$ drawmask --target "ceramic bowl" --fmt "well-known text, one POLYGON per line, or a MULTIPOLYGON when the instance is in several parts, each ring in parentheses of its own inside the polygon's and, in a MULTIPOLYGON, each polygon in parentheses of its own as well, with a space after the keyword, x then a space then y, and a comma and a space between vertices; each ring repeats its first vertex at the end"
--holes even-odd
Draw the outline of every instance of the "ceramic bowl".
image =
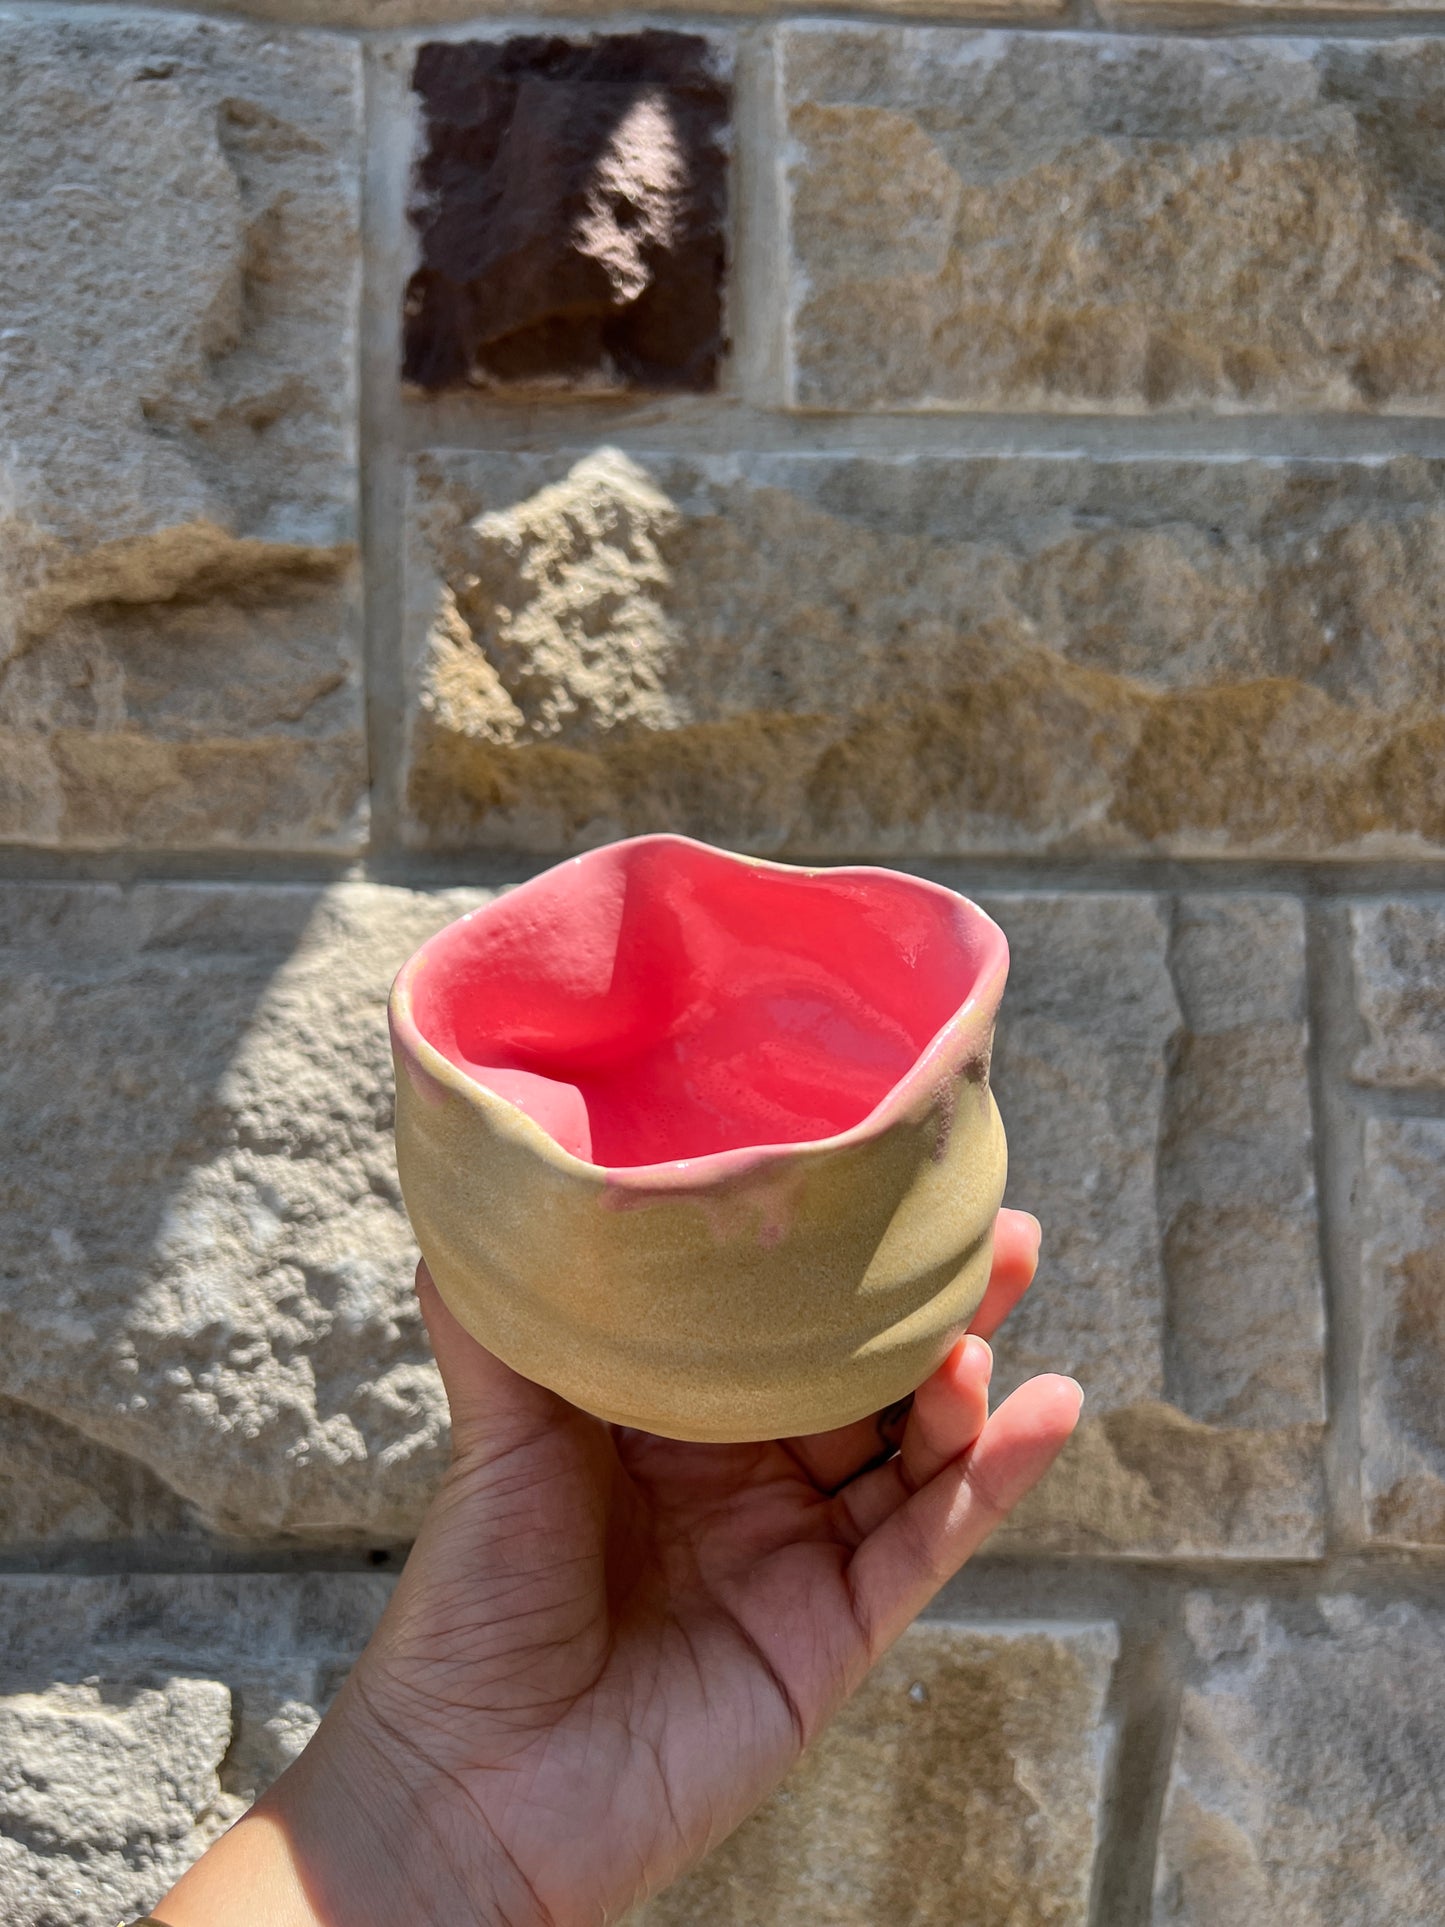
POLYGON ((816 1432, 856 1420, 905 1396, 940 1363, 982 1298, 1005 1173, 1005 1135, 988 1086, 991 1038, 1009 961, 1005 936, 973 903, 933 883, 871 867, 808 870, 735 856, 678 836, 657 834, 598 848, 540 875, 439 932, 402 967, 391 994, 400 1182, 417 1237, 440 1293, 464 1327, 515 1369, 603 1418, 685 1440, 736 1441, 816 1432))

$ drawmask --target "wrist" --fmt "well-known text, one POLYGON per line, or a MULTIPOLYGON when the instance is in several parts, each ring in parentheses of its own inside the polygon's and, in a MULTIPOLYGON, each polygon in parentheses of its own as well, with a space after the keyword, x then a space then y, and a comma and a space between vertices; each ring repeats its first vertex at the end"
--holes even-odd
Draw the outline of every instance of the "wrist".
POLYGON ((260 1802, 221 1836, 156 1905, 155 1918, 161 1927, 242 1927, 246 1921, 264 1920, 268 1927, 337 1927, 337 1923, 317 1908, 307 1890, 290 1828, 282 1814, 270 1802, 260 1802))
POLYGON ((478 1815, 456 1813, 455 1789, 441 1789, 422 1761, 398 1750, 376 1726, 352 1682, 295 1763, 155 1906, 163 1927, 288 1927, 395 1927, 400 1920, 427 1921, 430 1927, 534 1927, 536 1910, 498 1903, 508 1884, 494 1879, 495 1840, 478 1815))

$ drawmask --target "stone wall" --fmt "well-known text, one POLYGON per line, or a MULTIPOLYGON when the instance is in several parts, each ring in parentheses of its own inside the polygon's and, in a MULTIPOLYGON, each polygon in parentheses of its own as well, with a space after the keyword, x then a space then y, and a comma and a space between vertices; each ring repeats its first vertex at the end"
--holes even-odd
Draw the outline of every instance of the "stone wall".
POLYGON ((1017 1201, 1046 1221, 1044 1272, 999 1345, 1001 1377, 1067 1369, 1089 1393, 1078 1440, 1025 1511, 910 1635, 784 1789, 694 1878, 647 1910, 648 1927, 1256 1927, 1438 1927, 1445 1873, 1445 488, 1445 14, 1275 0, 946 0, 796 19, 740 3, 689 17, 482 9, 478 0, 256 0, 250 16, 36 3, 0 7, 0 1902, 6 1927, 90 1927, 142 1909, 301 1745, 375 1617, 446 1454, 444 1406, 409 1288, 412 1251, 393 1171, 382 1003, 391 973, 426 933, 552 857, 634 829, 670 827, 784 858, 882 858, 976 893, 1009 932, 1015 958, 995 1063, 1017 1201))

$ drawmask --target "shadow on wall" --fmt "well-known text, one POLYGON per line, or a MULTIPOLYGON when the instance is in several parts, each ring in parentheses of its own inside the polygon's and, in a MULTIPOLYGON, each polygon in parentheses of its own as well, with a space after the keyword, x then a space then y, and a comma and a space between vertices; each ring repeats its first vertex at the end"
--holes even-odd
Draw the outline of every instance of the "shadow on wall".
MULTIPOLYGON (((27 1496, 34 1539, 55 1528, 35 1507, 78 1508, 76 1534, 96 1535, 96 1490, 114 1510, 99 1532, 176 1532, 183 1504, 207 1527, 256 1539, 291 1534, 344 1543, 408 1538, 442 1465, 443 1403, 410 1288, 413 1248, 395 1185, 383 996, 400 960, 477 896, 342 884, 324 890, 283 886, 12 887, 13 944, 0 975, 0 1125, 8 1148, 0 1183, 0 1394, 44 1415, 9 1477, 27 1496), (86 1462, 78 1438, 148 1468, 144 1476, 86 1462)), ((1010 936, 1014 960, 994 1068, 1011 1144, 1010 1200, 1038 1211, 1047 1224, 1046 1272, 1000 1346, 999 1391, 1031 1369, 1072 1369, 1088 1384, 1091 1416, 1073 1452, 1003 1541, 1039 1549, 1301 1554, 1318 1540, 1321 1336, 1304 1067, 1303 922, 1291 901, 1064 894, 985 899, 1010 936)))
POLYGON ((384 999, 390 976, 412 947, 457 910, 455 902, 356 887, 153 885, 11 887, 7 928, 14 933, 0 972, 0 1135, 7 1148, 0 1174, 0 1394, 41 1415, 0 1486, 18 1508, 7 1541, 71 1528, 84 1537, 177 1532, 189 1510, 203 1525, 255 1538, 289 1533, 393 1539, 408 1535, 443 1461, 444 1406, 410 1287, 414 1255, 394 1176, 384 999), (106 1465, 98 1478, 94 1458, 109 1452, 148 1469, 106 1465))
POLYGON ((76 1927, 106 1927, 155 1903, 158 1896, 301 1750, 384 1606, 389 1582, 371 1574, 144 1576, 132 1571, 120 1577, 11 1578, 4 1587, 8 1619, 0 1662, 0 1757, 5 1760, 3 1888, 6 1924, 64 1922, 76 1927))

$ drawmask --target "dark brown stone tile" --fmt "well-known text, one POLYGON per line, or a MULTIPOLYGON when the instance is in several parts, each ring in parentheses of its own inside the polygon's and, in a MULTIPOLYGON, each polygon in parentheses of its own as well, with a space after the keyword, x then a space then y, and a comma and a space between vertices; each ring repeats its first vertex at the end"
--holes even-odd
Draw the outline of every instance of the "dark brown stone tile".
POLYGON ((729 93, 713 48, 701 36, 651 31, 578 40, 530 35, 501 41, 429 42, 418 48, 412 83, 422 105, 424 138, 412 209, 421 255, 405 297, 404 379, 430 391, 463 385, 670 389, 710 389, 722 354, 729 93))

